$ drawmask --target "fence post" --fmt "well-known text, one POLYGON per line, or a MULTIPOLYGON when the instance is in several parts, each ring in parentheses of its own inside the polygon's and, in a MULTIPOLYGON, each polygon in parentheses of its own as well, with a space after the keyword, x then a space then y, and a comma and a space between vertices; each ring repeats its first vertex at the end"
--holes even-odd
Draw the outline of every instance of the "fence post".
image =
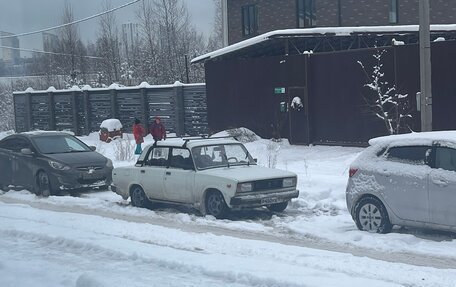
POLYGON ((72 113, 73 121, 73 133, 74 131, 75 135, 79 135, 78 122, 78 107, 76 99, 76 97, 79 92, 75 91, 72 91, 71 94, 72 113))
POLYGON ((184 104, 184 85, 178 82, 177 81, 174 85, 174 94, 176 105, 175 109, 176 115, 176 134, 177 136, 181 136, 185 134, 185 125, 184 104))
POLYGON ((50 130, 56 130, 55 110, 55 106, 54 93, 51 91, 49 91, 48 94, 49 112, 49 126, 50 130))
POLYGON ((31 100, 32 95, 29 91, 26 95, 26 111, 28 116, 27 118, 26 129, 27 131, 31 131, 33 127, 33 116, 32 111, 33 113, 32 104, 32 98, 31 100))
POLYGON ((110 92, 111 98, 111 118, 117 118, 117 107, 118 103, 117 102, 117 90, 115 88, 111 88, 110 92))
POLYGON ((84 133, 87 135, 89 135, 91 131, 91 123, 90 114, 89 109, 90 111, 89 91, 88 90, 84 90, 83 93, 83 103, 84 113, 85 125, 85 129, 84 133))
POLYGON ((147 89, 145 88, 141 88, 140 92, 141 96, 141 112, 143 125, 146 130, 146 132, 148 132, 149 118, 149 111, 147 93, 147 89))

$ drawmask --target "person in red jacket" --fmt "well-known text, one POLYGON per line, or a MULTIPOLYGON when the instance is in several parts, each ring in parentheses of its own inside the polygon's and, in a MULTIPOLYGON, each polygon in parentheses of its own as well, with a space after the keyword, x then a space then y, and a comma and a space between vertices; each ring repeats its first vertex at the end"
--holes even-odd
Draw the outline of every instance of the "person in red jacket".
POLYGON ((136 145, 135 155, 140 155, 142 152, 142 148, 141 144, 144 142, 144 138, 145 131, 142 125, 141 124, 140 120, 136 118, 133 127, 133 134, 135 139, 136 145))
POLYGON ((152 136, 154 140, 154 143, 155 145, 157 141, 164 140, 166 139, 166 131, 165 127, 161 121, 160 117, 156 116, 158 117, 155 117, 154 121, 150 126, 149 128, 149 132, 152 136))

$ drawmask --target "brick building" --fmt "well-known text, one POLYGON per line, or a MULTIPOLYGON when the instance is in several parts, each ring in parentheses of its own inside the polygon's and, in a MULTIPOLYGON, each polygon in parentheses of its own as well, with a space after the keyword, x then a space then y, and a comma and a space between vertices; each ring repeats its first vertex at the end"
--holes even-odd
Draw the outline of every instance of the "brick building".
MULTIPOLYGON (((325 27, 381 26, 390 25, 401 25, 418 24, 419 10, 419 0, 224 0, 223 4, 225 28, 225 45, 239 42, 248 38, 274 30, 296 28, 325 27)), ((431 24, 449 24, 456 23, 456 0, 431 0, 431 24)))

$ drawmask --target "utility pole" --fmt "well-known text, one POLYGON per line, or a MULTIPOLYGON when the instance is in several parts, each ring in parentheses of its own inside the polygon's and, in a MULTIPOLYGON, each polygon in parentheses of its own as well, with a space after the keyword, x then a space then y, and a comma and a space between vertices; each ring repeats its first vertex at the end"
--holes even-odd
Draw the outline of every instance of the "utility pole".
POLYGON ((430 7, 429 0, 419 0, 420 32, 419 36, 420 40, 420 65, 421 99, 421 131, 432 131, 432 98, 431 55, 430 30, 430 7))

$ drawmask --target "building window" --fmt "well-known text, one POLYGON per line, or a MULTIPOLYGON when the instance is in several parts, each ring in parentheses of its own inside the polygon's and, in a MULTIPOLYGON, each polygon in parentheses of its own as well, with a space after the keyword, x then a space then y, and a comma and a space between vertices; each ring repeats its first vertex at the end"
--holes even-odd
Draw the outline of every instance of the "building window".
POLYGON ((257 34, 258 30, 258 16, 257 9, 256 5, 249 5, 247 6, 243 6, 242 9, 242 16, 243 36, 248 36, 257 34))
POLYGON ((397 24, 398 22, 398 0, 390 0, 390 5, 389 20, 390 24, 397 24))
POLYGON ((297 0, 297 14, 298 26, 299 28, 310 27, 315 27, 316 25, 316 13, 315 0, 297 0))

